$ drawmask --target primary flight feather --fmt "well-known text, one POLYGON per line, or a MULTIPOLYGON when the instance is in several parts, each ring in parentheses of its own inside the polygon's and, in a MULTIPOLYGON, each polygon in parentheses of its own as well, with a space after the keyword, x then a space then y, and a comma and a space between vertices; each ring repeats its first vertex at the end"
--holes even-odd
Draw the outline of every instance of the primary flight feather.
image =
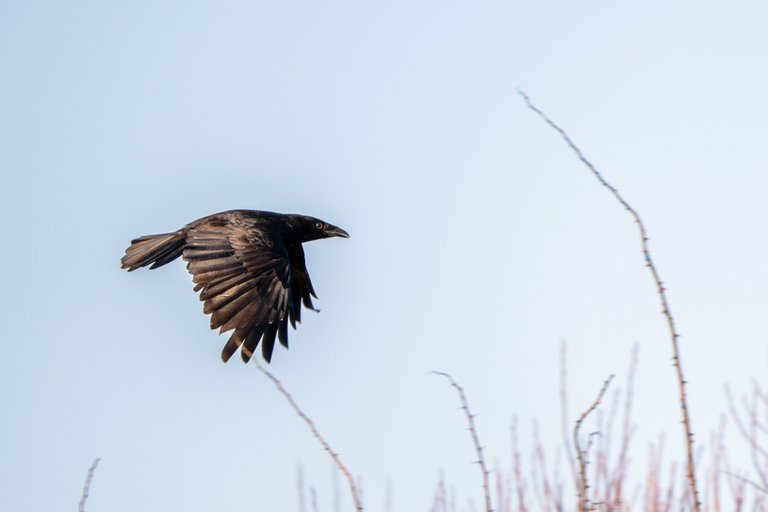
POLYGON ((311 298, 316 296, 306 267, 302 243, 329 237, 349 237, 346 231, 313 217, 252 210, 232 210, 201 218, 172 233, 143 236, 132 241, 121 260, 122 268, 132 271, 145 266, 155 269, 181 256, 186 261, 206 313, 211 315, 211 328, 225 332, 235 329, 220 354, 225 363, 240 347, 242 360, 248 363, 260 342, 263 359, 270 362, 276 338, 287 348, 288 344, 287 328, 289 321, 294 330, 301 317, 301 305, 314 310, 311 298))

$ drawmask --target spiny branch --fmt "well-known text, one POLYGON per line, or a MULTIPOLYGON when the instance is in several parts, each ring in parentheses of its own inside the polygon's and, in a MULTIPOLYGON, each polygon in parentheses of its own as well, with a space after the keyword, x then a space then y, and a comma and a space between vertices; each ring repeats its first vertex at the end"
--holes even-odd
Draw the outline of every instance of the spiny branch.
POLYGON ((688 486, 692 497, 694 512, 700 512, 701 506, 695 473, 693 436, 687 400, 686 383, 684 376, 679 346, 679 337, 670 308, 665 287, 651 256, 648 242, 649 240, 645 226, 639 214, 602 175, 591 162, 587 159, 565 131, 556 124, 542 111, 533 105, 527 94, 519 88, 518 92, 525 102, 529 109, 535 112, 552 128, 557 131, 583 164, 590 170, 595 177, 614 197, 633 218, 638 227, 641 243, 643 257, 650 271, 657 290, 662 307, 662 313, 666 317, 673 353, 673 365, 676 371, 683 427, 685 438, 688 486))
POLYGON ((88 471, 86 479, 84 485, 79 506, 79 512, 85 512, 85 505, 89 495, 90 488, 95 471, 100 461, 100 458, 95 458, 93 462, 88 471))
POLYGON ((270 380, 271 380, 278 390, 287 400, 297 415, 304 420, 309 427, 313 435, 320 443, 325 451, 329 454, 336 465, 345 477, 348 482, 354 505, 356 511, 359 512, 363 510, 362 502, 355 482, 350 472, 340 459, 338 455, 330 446, 317 429, 314 423, 302 410, 297 404, 289 392, 285 389, 280 381, 260 364, 255 357, 253 359, 254 363, 259 370, 270 380))
POLYGON ((577 456, 579 473, 578 478, 579 511, 584 511, 589 509, 588 484, 586 468, 587 464, 587 457, 593 434, 590 434, 587 448, 582 448, 580 443, 579 436, 581 425, 590 413, 598 407, 614 376, 610 375, 606 380, 596 398, 589 408, 582 413, 576 422, 573 432, 573 441, 577 456))
POLYGON ((485 506, 486 512, 492 512, 490 485, 489 482, 489 471, 486 464, 483 452, 483 448, 480 442, 474 419, 475 415, 471 411, 464 391, 462 387, 458 385, 451 375, 443 372, 433 371, 431 373, 445 377, 449 381, 451 386, 456 389, 460 399, 462 409, 466 415, 472 439, 478 458, 477 462, 481 470, 482 475, 485 506))

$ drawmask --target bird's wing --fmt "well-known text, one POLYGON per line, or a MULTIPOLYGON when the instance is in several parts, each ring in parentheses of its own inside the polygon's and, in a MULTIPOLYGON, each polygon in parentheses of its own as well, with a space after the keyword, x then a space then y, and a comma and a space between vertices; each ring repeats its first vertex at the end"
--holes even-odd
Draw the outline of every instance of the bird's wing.
POLYGON ((244 362, 248 362, 260 341, 262 345, 262 354, 267 363, 271 359, 276 336, 284 346, 288 347, 287 326, 289 316, 293 317, 293 302, 291 296, 291 264, 288 253, 283 244, 272 239, 262 231, 243 229, 207 224, 189 230, 183 255, 204 305, 204 312, 211 315, 211 329, 220 328, 220 333, 234 329, 222 352, 222 358, 225 362, 242 346, 241 355, 244 362))
POLYGON ((291 310, 289 311, 291 324, 295 329, 295 324, 301 320, 301 302, 309 309, 316 311, 312 302, 312 297, 318 298, 312 286, 310 277, 306 266, 303 248, 301 243, 289 245, 287 248, 291 265, 291 277, 290 282, 292 306, 291 310))

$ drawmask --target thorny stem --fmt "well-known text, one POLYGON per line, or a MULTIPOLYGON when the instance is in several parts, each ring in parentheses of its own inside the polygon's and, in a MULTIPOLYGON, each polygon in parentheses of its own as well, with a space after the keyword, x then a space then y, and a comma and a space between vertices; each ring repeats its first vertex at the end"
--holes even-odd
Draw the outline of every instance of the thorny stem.
POLYGON ((85 505, 88 498, 91 484, 95 471, 100 461, 100 458, 96 458, 93 462, 88 471, 87 476, 85 480, 80 502, 79 503, 79 512, 85 512, 85 505))
POLYGON ((326 452, 329 454, 336 465, 346 478, 348 482, 354 505, 356 511, 359 512, 363 510, 362 502, 355 482, 350 472, 340 459, 338 455, 330 446, 320 433, 315 426, 313 421, 305 414, 279 380, 261 365, 259 363, 256 358, 253 358, 254 363, 259 370, 270 380, 271 380, 278 390, 287 400, 297 415, 303 419, 309 427, 313 435, 320 443, 326 452))
POLYGON ((556 124, 542 111, 533 105, 527 94, 519 88, 518 92, 525 102, 529 109, 535 112, 552 128, 560 134, 563 139, 575 153, 581 162, 588 167, 598 181, 605 187, 633 218, 638 227, 641 243, 643 256, 655 283, 662 307, 662 312, 667 321, 673 353, 673 365, 676 371, 678 386, 683 427, 685 437, 687 472, 687 480, 693 503, 693 512, 700 512, 701 506, 695 473, 693 435, 687 400, 686 387, 679 347, 679 337, 669 305, 665 287, 651 256, 646 228, 640 216, 637 212, 602 175, 591 162, 587 159, 565 131, 556 124))
POLYGON ((610 375, 603 384, 602 388, 594 401, 589 408, 582 413, 576 422, 573 432, 573 440, 577 455, 579 473, 578 480, 579 512, 589 510, 588 485, 586 466, 587 466, 587 457, 592 435, 591 433, 587 448, 582 449, 579 439, 580 428, 586 417, 598 407, 614 376, 610 375))
POLYGON ((456 389, 462 405, 461 407, 467 418, 469 429, 478 458, 477 462, 481 470, 483 482, 483 487, 485 503, 485 512, 492 512, 490 487, 489 480, 489 474, 483 453, 483 448, 480 442, 474 419, 475 415, 471 412, 466 396, 462 387, 457 384, 450 374, 442 372, 434 371, 432 373, 445 377, 450 383, 450 385, 456 389))

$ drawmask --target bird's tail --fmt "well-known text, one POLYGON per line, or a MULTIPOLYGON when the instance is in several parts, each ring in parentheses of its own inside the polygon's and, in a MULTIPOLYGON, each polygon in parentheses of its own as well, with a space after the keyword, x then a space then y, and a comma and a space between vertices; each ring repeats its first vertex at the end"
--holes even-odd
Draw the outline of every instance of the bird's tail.
POLYGON ((179 232, 143 236, 133 240, 121 260, 121 267, 130 271, 152 264, 150 269, 154 269, 166 264, 180 256, 184 248, 185 242, 185 237, 183 233, 179 232))

